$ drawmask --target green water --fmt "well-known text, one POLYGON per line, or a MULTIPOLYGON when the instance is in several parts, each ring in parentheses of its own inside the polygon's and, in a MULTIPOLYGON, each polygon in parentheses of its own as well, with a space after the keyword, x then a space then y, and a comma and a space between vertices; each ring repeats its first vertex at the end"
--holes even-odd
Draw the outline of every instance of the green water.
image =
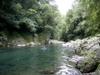
POLYGON ((57 46, 48 46, 45 48, 46 47, 37 46, 39 47, 27 48, 4 48, 0 49, 0 75, 55 75, 53 74, 47 74, 43 73, 43 71, 48 70, 53 70, 61 63, 59 62, 61 51, 61 47, 57 46))

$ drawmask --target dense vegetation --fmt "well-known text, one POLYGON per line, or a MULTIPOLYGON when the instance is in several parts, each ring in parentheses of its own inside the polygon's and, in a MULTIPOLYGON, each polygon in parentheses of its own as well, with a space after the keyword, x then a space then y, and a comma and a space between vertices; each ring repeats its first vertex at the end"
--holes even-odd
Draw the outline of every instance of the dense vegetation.
POLYGON ((99 10, 100 4, 100 0, 77 0, 75 4, 74 4, 72 9, 70 10, 69 11, 66 16, 66 24, 65 33, 64 31, 62 38, 66 41, 71 40, 75 39, 73 40, 80 38, 84 38, 90 36, 94 36, 100 33, 100 8, 99 10))
POLYGON ((100 4, 100 0, 76 0, 76 2, 74 4, 72 9, 70 9, 66 15, 67 16, 62 17, 59 12, 56 5, 52 3, 55 1, 53 0, 0 0, 0 36, 7 35, 7 37, 10 36, 14 35, 15 36, 20 35, 25 37, 30 35, 37 38, 41 36, 51 39, 63 40, 65 41, 74 40, 80 38, 88 37, 89 36, 93 36, 97 34, 99 34, 100 30, 100 20, 99 22, 100 16, 100 8, 99 10, 100 4))
POLYGON ((32 35, 32 37, 35 37, 40 36, 45 34, 49 38, 55 38, 59 39, 61 37, 59 37, 62 31, 62 27, 59 25, 62 23, 61 19, 61 15, 60 15, 58 10, 56 6, 51 3, 54 1, 50 0, 0 0, 0 6, 1 4, 0 9, 0 32, 1 32, 0 34, 3 35, 6 33, 8 35, 12 36, 12 35, 16 36, 16 34, 20 35, 19 34, 23 36, 24 35, 32 35))

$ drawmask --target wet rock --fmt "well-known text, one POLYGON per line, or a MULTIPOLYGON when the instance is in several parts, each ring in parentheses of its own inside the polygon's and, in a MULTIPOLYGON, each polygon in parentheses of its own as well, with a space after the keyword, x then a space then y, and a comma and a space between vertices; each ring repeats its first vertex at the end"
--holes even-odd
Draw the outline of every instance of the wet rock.
POLYGON ((61 66, 60 65, 59 70, 57 73, 56 71, 56 75, 82 75, 78 70, 72 67, 68 67, 64 65, 65 66, 61 66))
POLYGON ((90 73, 84 73, 81 75, 98 75, 94 72, 90 73))

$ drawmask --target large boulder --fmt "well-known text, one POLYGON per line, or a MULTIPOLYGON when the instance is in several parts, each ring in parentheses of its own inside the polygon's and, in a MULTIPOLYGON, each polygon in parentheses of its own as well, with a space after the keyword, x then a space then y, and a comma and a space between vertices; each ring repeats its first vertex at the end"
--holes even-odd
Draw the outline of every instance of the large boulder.
POLYGON ((82 73, 86 73, 93 72, 95 71, 98 65, 98 63, 96 57, 96 53, 93 51, 83 51, 83 53, 82 51, 80 55, 82 56, 77 55, 73 56, 72 57, 69 61, 71 65, 73 65, 75 68, 79 69, 82 73))
POLYGON ((84 60, 77 63, 76 68, 80 70, 82 73, 86 73, 93 72, 96 70, 97 66, 97 64, 94 59, 88 58, 84 60))
POLYGON ((57 71, 55 75, 82 75, 81 72, 76 69, 72 67, 69 67, 65 65, 61 65, 63 66, 60 66, 58 71, 57 71))
POLYGON ((62 46, 68 48, 72 48, 75 52, 75 53, 79 54, 81 50, 94 50, 95 51, 99 49, 100 51, 100 37, 96 36, 95 37, 91 37, 83 39, 78 39, 74 41, 70 41, 66 43, 63 43, 62 46))

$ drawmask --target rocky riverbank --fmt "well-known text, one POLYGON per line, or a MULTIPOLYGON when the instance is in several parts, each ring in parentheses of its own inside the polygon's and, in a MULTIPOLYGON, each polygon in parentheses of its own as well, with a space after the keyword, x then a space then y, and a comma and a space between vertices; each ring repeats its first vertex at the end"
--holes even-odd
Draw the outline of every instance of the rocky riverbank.
POLYGON ((1 36, 0 39, 0 47, 27 47, 25 46, 30 47, 32 47, 36 45, 38 45, 32 41, 28 41, 21 37, 9 39, 5 36, 1 36))
POLYGON ((72 65, 76 68, 84 74, 82 75, 100 75, 100 69, 98 69, 100 62, 100 54, 99 56, 100 50, 100 37, 98 36, 95 37, 82 39, 82 40, 79 39, 75 41, 71 41, 67 43, 63 43, 62 46, 66 48, 69 48, 67 47, 71 48, 72 51, 73 49, 73 55, 69 60, 71 64, 72 65))
POLYGON ((56 44, 60 44, 65 48, 67 49, 65 50, 69 50, 72 51, 73 55, 69 58, 67 60, 69 61, 70 65, 71 65, 77 69, 84 75, 100 75, 100 53, 99 55, 100 51, 100 36, 94 36, 96 37, 91 37, 83 39, 78 39, 74 41, 66 42, 62 42, 54 40, 56 41, 51 40, 53 41, 50 42, 54 44, 58 43, 56 44))

